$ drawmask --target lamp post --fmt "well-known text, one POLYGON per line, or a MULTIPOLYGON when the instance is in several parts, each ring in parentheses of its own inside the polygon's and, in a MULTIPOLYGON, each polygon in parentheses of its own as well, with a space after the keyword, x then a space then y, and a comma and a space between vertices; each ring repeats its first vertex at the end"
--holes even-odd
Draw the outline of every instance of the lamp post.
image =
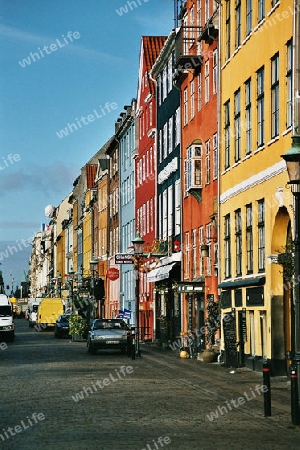
POLYGON ((92 275, 91 278, 91 291, 90 289, 91 299, 92 299, 89 305, 88 312, 88 316, 87 320, 89 326, 90 323, 91 315, 91 309, 95 299, 95 278, 94 273, 96 269, 94 268, 98 267, 98 261, 93 259, 90 262, 90 270, 92 275))
POLYGON ((295 266, 294 277, 295 311, 294 330, 292 331, 294 334, 294 349, 292 357, 291 376, 291 385, 293 380, 295 383, 295 389, 291 389, 292 415, 293 424, 298 425, 300 424, 300 404, 299 400, 300 386, 300 320, 300 291, 299 287, 300 277, 300 135, 294 134, 292 137, 292 146, 282 157, 286 162, 289 179, 288 183, 291 187, 294 198, 294 244, 295 248, 294 255, 295 266))
POLYGON ((137 232, 135 237, 132 241, 132 242, 134 249, 134 257, 133 259, 135 272, 136 276, 135 297, 135 303, 136 325, 136 354, 138 357, 142 355, 140 354, 139 339, 139 280, 139 269, 140 259, 143 253, 143 249, 144 241, 141 237, 139 232, 137 232))
POLYGON ((72 267, 71 267, 68 273, 69 277, 69 282, 70 288, 69 299, 70 305, 69 303, 68 308, 70 308, 73 312, 73 288, 74 278, 75 272, 72 267))

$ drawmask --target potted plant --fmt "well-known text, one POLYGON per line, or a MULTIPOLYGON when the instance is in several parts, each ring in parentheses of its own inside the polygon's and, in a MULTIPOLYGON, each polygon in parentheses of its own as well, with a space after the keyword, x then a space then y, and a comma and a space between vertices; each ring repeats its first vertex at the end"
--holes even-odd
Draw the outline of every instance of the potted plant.
POLYGON ((206 329, 206 334, 205 338, 207 346, 207 348, 203 351, 202 356, 204 362, 212 362, 216 359, 216 354, 214 351, 213 346, 215 342, 215 334, 220 328, 220 322, 219 305, 215 302, 213 297, 209 296, 206 305, 206 309, 207 315, 205 323, 206 329))
POLYGON ((69 323, 69 332, 72 336, 72 341, 81 340, 79 341, 83 340, 86 329, 86 321, 84 318, 77 314, 73 314, 70 316, 69 323))

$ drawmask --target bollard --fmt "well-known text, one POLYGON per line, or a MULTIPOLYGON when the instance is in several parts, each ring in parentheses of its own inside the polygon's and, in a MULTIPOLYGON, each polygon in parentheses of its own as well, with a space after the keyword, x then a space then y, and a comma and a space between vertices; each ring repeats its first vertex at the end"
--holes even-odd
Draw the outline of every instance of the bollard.
POLYGON ((132 360, 135 360, 136 352, 135 344, 136 346, 135 337, 135 332, 133 327, 132 331, 131 340, 131 356, 132 360))
POLYGON ((264 416, 267 417, 271 416, 271 395, 270 374, 270 367, 267 361, 263 363, 263 385, 267 387, 267 391, 265 392, 264 393, 264 416))
POLYGON ((290 367, 291 390, 291 409, 292 421, 293 425, 300 425, 300 417, 298 399, 298 378, 297 369, 296 365, 291 364, 290 367))
POLYGON ((127 356, 130 357, 131 355, 131 333, 129 330, 127 333, 127 356))

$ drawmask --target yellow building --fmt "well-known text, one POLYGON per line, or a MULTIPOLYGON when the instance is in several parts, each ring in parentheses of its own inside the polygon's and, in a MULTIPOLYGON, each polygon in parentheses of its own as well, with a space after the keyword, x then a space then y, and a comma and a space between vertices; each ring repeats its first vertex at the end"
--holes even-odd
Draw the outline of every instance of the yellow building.
POLYGON ((221 2, 220 121, 219 201, 220 255, 219 285, 221 296, 222 332, 221 348, 224 352, 225 363, 230 366, 245 365, 255 370, 261 370, 265 358, 270 363, 274 374, 286 373, 286 351, 291 348, 290 335, 290 319, 291 315, 288 283, 284 283, 281 265, 276 264, 278 253, 284 253, 287 241, 291 234, 292 210, 292 193, 285 187, 288 180, 285 163, 281 156, 291 145, 293 118, 292 56, 293 52, 293 1, 262 0, 258 1, 229 0, 221 2))

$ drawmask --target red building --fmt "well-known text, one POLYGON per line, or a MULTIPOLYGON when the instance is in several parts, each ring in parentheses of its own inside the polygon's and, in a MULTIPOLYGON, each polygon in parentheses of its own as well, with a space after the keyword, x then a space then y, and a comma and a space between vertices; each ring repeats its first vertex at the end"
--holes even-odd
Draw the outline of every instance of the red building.
POLYGON ((217 300, 217 286, 218 280, 217 265, 217 209, 218 145, 217 102, 218 80, 218 52, 217 48, 218 32, 218 9, 212 9, 218 4, 213 1, 199 1, 187 0, 181 7, 179 17, 181 25, 177 34, 176 43, 175 64, 177 68, 175 75, 175 82, 181 90, 182 160, 182 230, 183 272, 179 290, 182 296, 182 323, 183 331, 191 330, 198 331, 198 344, 204 345, 204 336, 199 333, 205 322, 205 304, 209 297, 217 300))
MULTIPOLYGON (((156 211, 156 110, 155 87, 154 81, 150 78, 149 73, 159 54, 167 38, 164 36, 143 36, 141 40, 139 64, 139 73, 137 95, 137 151, 135 159, 135 209, 136 231, 138 231, 144 240, 147 247, 149 249, 157 236, 156 211)), ((141 338, 154 338, 154 318, 153 283, 148 283, 146 273, 141 270, 139 280, 140 278, 139 294, 140 292, 139 304, 140 316, 139 321, 141 338)))

